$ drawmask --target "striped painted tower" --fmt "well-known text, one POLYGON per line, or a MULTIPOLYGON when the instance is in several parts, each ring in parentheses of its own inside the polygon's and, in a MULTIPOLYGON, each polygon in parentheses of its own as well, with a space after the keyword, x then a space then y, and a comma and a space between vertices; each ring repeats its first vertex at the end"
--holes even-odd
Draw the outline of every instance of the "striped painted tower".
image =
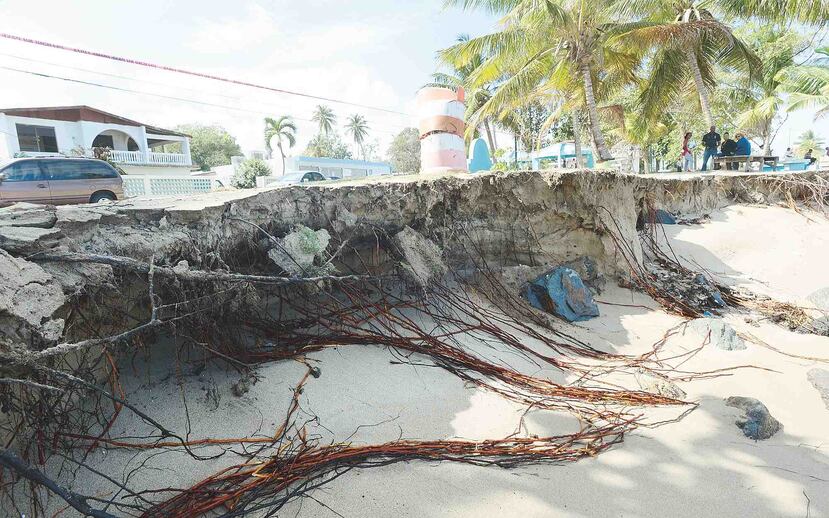
POLYGON ((426 172, 436 172, 452 170, 467 171, 467 164, 464 137, 465 126, 464 122, 465 106, 464 102, 465 96, 463 88, 459 88, 457 92, 448 88, 434 87, 425 87, 418 92, 416 100, 421 146, 421 171, 426 172))

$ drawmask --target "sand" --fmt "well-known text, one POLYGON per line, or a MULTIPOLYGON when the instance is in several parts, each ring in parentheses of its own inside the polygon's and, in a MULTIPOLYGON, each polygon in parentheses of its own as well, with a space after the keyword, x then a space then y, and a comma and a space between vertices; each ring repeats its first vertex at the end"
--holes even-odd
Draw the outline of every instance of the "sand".
MULTIPOLYGON (((306 498, 288 505, 279 516, 414 517, 699 517, 703 516, 808 517, 829 516, 829 411, 807 377, 808 370, 829 364, 794 358, 750 342, 745 351, 723 351, 709 345, 682 368, 699 372, 747 364, 774 370, 742 369, 730 376, 678 384, 699 407, 680 422, 651 429, 642 428, 627 436, 624 443, 596 458, 561 466, 545 465, 511 470, 446 463, 412 462, 349 472, 306 498), (734 423, 740 412, 725 405, 724 398, 735 395, 759 398, 783 425, 783 430, 765 442, 747 439, 734 423)), ((435 367, 392 364, 394 356, 383 348, 350 346, 327 350, 309 357, 321 368, 322 376, 309 382, 301 399, 303 411, 320 419, 311 429, 324 441, 339 440, 367 443, 405 438, 499 438, 515 432, 524 409, 489 392, 465 386, 457 377, 435 367)), ((664 228, 676 253, 731 282, 789 300, 800 300, 828 284, 829 223, 816 214, 799 214, 788 209, 735 206, 713 214, 710 224, 664 228)), ((281 420, 291 396, 290 389, 302 376, 305 366, 291 361, 261 367, 260 379, 242 399, 230 395, 234 374, 215 368, 197 374, 189 367, 178 373, 167 349, 158 346, 145 365, 123 372, 129 393, 164 424, 186 430, 182 407, 182 392, 187 398, 192 436, 231 437, 269 431, 281 420), (181 378, 183 391, 174 382, 181 378)), ((610 285, 600 297, 601 317, 563 329, 606 350, 629 354, 642 353, 683 319, 663 313, 649 297, 610 285)), ((180 454, 148 455, 102 449, 91 456, 90 464, 118 476, 146 461, 147 468, 130 479, 138 488, 190 484, 220 467, 239 461, 232 456, 197 464, 180 454)), ((829 338, 793 333, 770 323, 747 322, 743 315, 731 314, 726 320, 740 332, 749 333, 790 354, 829 358, 829 338)), ((578 425, 570 415, 531 411, 526 422, 530 433, 572 433, 578 425)), ((697 347, 703 339, 690 331, 667 342, 665 357, 697 347)), ((140 434, 142 426, 126 414, 117 422, 114 434, 140 434)), ((105 487, 82 471, 75 480, 75 488, 91 494, 105 487)), ((500 359, 529 374, 556 376, 556 372, 540 372, 529 362, 507 356, 500 359)))

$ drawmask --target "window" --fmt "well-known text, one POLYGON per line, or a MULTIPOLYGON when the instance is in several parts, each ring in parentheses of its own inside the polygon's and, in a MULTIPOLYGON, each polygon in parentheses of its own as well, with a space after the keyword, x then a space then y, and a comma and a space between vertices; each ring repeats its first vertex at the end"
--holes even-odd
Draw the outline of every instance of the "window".
POLYGON ((20 151, 58 153, 58 148, 54 127, 38 126, 16 124, 20 151))
POLYGON ((37 181, 46 180, 39 166, 37 161, 30 160, 13 163, 1 172, 6 175, 4 182, 14 182, 37 181))
POLYGON ((118 174, 116 170, 107 164, 101 161, 76 160, 69 159, 65 160, 49 160, 43 162, 43 166, 51 181, 68 180, 91 180, 107 178, 117 178, 118 174))
POLYGON ((298 169, 300 170, 298 171, 319 171, 319 167, 311 165, 300 165, 298 169))
POLYGON ((114 149, 114 143, 112 135, 99 135, 93 140, 92 147, 95 148, 105 148, 114 149))
POLYGON ((86 178, 93 179, 116 178, 120 175, 118 173, 114 168, 102 161, 97 162, 84 162, 83 167, 86 174, 86 178))

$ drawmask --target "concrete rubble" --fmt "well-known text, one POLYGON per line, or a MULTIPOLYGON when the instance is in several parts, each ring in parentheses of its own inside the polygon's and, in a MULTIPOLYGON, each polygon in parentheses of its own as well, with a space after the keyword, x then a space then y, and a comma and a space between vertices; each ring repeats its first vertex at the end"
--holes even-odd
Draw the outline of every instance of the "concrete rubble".
POLYGON ((726 351, 734 351, 745 350, 747 347, 743 339, 739 337, 735 329, 721 319, 713 318, 699 318, 691 321, 688 325, 689 330, 693 331, 703 338, 710 338, 710 343, 717 348, 726 351))

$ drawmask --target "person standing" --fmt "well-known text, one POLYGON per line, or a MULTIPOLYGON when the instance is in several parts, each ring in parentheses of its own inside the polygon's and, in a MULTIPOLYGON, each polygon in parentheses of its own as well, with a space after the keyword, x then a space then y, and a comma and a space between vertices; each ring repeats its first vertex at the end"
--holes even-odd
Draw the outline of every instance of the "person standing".
POLYGON ((829 147, 828 145, 825 149, 826 153, 825 154, 826 157, 829 157, 829 147))
POLYGON ((691 151, 691 146, 690 141, 692 134, 691 132, 687 132, 684 137, 683 142, 681 155, 683 167, 683 171, 687 172, 691 172, 693 168, 693 154, 691 151))
POLYGON ((702 137, 702 142, 704 146, 704 152, 701 170, 706 172, 709 158, 716 157, 722 140, 721 136, 716 131, 716 126, 711 126, 709 132, 702 137))
MULTIPOLYGON (((718 157, 732 156, 736 153, 736 149, 737 145, 735 140, 731 139, 729 133, 723 133, 723 139, 718 157)), ((732 163, 726 163, 726 169, 732 169, 732 163)))
POLYGON ((786 149, 786 151, 784 155, 784 159, 789 160, 794 159, 794 152, 793 152, 791 147, 790 147, 786 149))

